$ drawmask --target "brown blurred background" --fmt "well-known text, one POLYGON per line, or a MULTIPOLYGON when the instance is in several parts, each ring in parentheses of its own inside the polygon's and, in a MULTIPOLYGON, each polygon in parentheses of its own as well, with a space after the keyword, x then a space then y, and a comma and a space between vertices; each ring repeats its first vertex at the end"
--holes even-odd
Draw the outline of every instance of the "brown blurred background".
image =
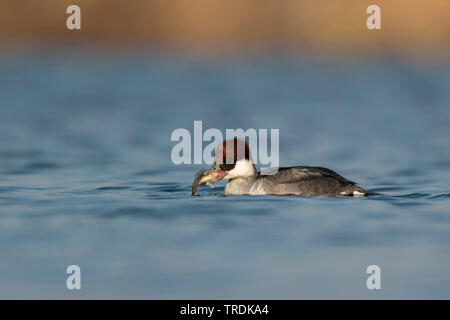
POLYGON ((326 52, 344 52, 365 53, 394 52, 400 54, 446 53, 450 51, 450 0, 316 0, 312 1, 292 0, 67 0, 0 0, 0 43, 2 47, 25 44, 29 45, 80 43, 139 45, 158 47, 178 47, 206 50, 215 50, 251 48, 280 48, 326 52), (66 27, 66 9, 71 3, 81 6, 82 29, 70 31, 66 27), (366 8, 371 4, 380 5, 382 30, 367 30, 366 25, 366 8))

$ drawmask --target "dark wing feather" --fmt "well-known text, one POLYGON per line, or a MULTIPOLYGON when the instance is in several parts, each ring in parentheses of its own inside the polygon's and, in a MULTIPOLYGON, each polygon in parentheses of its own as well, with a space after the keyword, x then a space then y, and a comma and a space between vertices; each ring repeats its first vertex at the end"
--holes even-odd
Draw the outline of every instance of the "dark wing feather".
POLYGON ((286 184, 319 179, 324 178, 332 178, 337 180, 344 185, 351 184, 355 184, 355 183, 346 179, 340 175, 330 169, 319 167, 297 166, 295 167, 279 168, 278 173, 271 175, 265 175, 264 177, 268 180, 275 184, 286 184))

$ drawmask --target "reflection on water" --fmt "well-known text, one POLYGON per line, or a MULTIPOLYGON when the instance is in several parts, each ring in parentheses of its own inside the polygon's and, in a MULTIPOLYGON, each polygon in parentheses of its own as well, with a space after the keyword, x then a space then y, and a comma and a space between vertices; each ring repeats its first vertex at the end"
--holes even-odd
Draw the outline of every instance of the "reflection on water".
POLYGON ((327 65, 275 58, 227 62, 202 62, 133 55, 106 59, 100 55, 65 55, 42 54, 32 58, 3 58, 0 63, 0 93, 2 97, 0 111, 0 298, 396 298, 450 298, 450 277, 447 271, 450 261, 450 130, 450 71, 447 65, 438 68, 410 66, 394 61, 360 64, 327 65), (192 129, 194 120, 201 120, 207 128, 280 128, 280 165, 312 165, 328 167, 380 194, 368 198, 278 197, 216 197, 223 193, 224 184, 220 183, 213 189, 201 186, 198 197, 189 196, 194 173, 202 166, 174 166, 170 161, 170 133, 177 128, 192 129), (71 264, 80 265, 83 274, 81 292, 73 293, 65 289, 65 268, 71 264), (382 291, 375 292, 365 289, 366 266, 378 264, 382 271, 382 291))

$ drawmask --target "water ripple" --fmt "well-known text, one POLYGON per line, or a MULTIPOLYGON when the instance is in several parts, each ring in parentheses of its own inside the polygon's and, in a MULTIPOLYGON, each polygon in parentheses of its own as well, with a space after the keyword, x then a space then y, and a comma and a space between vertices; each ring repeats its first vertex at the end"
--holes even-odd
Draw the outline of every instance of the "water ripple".
POLYGON ((450 193, 445 193, 441 194, 435 195, 429 197, 429 199, 450 199, 450 193))
POLYGON ((105 187, 99 187, 92 190, 94 191, 115 191, 126 190, 132 188, 129 186, 109 186, 105 187))

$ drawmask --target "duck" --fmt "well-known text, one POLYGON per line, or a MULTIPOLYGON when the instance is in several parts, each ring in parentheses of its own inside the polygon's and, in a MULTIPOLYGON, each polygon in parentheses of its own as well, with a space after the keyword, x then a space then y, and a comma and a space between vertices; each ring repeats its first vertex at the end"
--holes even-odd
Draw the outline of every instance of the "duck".
POLYGON ((356 183, 345 178, 334 171, 327 168, 310 166, 300 166, 273 168, 258 172, 252 159, 248 144, 243 140, 235 138, 223 142, 216 148, 214 156, 214 165, 208 170, 203 170, 198 173, 193 185, 192 195, 195 195, 198 186, 206 183, 212 187, 219 180, 228 180, 224 192, 225 196, 247 195, 302 196, 317 196, 338 197, 342 196, 353 197, 368 196, 371 192, 361 187, 356 183))

